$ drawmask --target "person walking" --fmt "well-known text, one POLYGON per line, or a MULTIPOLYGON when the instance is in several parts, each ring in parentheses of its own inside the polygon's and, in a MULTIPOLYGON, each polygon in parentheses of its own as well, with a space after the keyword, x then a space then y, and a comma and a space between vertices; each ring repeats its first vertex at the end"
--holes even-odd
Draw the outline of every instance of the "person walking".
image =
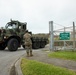
POLYGON ((27 57, 32 56, 33 56, 32 51, 32 42, 31 38, 32 36, 28 31, 27 29, 24 35, 25 42, 25 46, 27 55, 27 57))

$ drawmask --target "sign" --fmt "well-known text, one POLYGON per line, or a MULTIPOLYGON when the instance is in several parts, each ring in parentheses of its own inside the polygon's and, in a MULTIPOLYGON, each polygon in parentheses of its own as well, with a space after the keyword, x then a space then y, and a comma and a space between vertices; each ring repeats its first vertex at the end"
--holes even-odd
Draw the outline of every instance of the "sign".
POLYGON ((60 33, 59 38, 61 40, 69 40, 70 38, 70 33, 66 32, 62 32, 64 33, 60 33))

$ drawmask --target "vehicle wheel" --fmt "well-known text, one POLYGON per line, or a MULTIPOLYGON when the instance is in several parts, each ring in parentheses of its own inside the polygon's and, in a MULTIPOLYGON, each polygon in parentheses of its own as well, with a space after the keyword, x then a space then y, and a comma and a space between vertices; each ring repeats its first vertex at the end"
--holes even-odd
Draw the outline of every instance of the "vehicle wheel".
POLYGON ((6 47, 6 45, 4 44, 0 44, 0 50, 4 50, 6 47))
POLYGON ((25 45, 23 45, 22 46, 25 50, 25 45))
POLYGON ((0 46, 0 50, 3 50, 7 47, 2 46, 0 46))
POLYGON ((37 48, 40 48, 40 42, 37 42, 37 48))
POLYGON ((44 48, 45 46, 45 42, 41 42, 40 44, 40 48, 44 48))
POLYGON ((32 48, 35 49, 37 48, 35 41, 32 45, 32 48))
POLYGON ((8 43, 8 50, 12 51, 16 51, 18 48, 18 44, 19 44, 17 39, 13 39, 15 38, 11 39, 10 39, 8 43))
POLYGON ((32 46, 35 50, 36 49, 40 48, 40 43, 38 42, 34 42, 32 46))

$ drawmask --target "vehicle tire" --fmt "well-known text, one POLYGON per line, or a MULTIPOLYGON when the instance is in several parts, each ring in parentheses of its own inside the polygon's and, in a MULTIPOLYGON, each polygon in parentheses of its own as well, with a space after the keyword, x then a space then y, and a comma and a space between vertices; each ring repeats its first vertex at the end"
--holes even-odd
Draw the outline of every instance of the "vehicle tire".
POLYGON ((44 48, 45 46, 45 42, 41 42, 40 44, 40 48, 44 48))
POLYGON ((37 49, 37 46, 35 42, 32 44, 32 48, 34 49, 37 49))
POLYGON ((40 42, 37 42, 37 48, 40 48, 40 42))
POLYGON ((0 50, 3 50, 7 47, 2 46, 0 46, 0 50))
POLYGON ((7 44, 8 48, 8 50, 11 51, 15 51, 19 48, 18 47, 19 44, 17 39, 12 38, 12 40, 11 38, 8 42, 8 46, 7 44))
POLYGON ((0 44, 0 50, 4 50, 6 47, 6 45, 4 44, 0 44))
POLYGON ((25 45, 23 45, 22 46, 25 50, 25 45))
POLYGON ((32 46, 34 48, 32 49, 36 49, 40 48, 40 43, 38 42, 34 42, 32 46))

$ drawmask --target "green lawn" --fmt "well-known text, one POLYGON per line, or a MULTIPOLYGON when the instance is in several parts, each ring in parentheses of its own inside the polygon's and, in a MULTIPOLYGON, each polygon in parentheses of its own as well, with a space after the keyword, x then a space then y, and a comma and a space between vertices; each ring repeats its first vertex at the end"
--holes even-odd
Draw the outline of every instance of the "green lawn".
POLYGON ((76 73, 73 71, 63 68, 52 65, 39 62, 38 61, 30 60, 23 58, 21 61, 21 66, 20 64, 22 71, 23 75, 76 75, 76 73))
POLYGON ((60 58, 64 59, 75 60, 76 62, 76 52, 68 51, 60 51, 56 52, 53 52, 48 54, 49 57, 60 58))

